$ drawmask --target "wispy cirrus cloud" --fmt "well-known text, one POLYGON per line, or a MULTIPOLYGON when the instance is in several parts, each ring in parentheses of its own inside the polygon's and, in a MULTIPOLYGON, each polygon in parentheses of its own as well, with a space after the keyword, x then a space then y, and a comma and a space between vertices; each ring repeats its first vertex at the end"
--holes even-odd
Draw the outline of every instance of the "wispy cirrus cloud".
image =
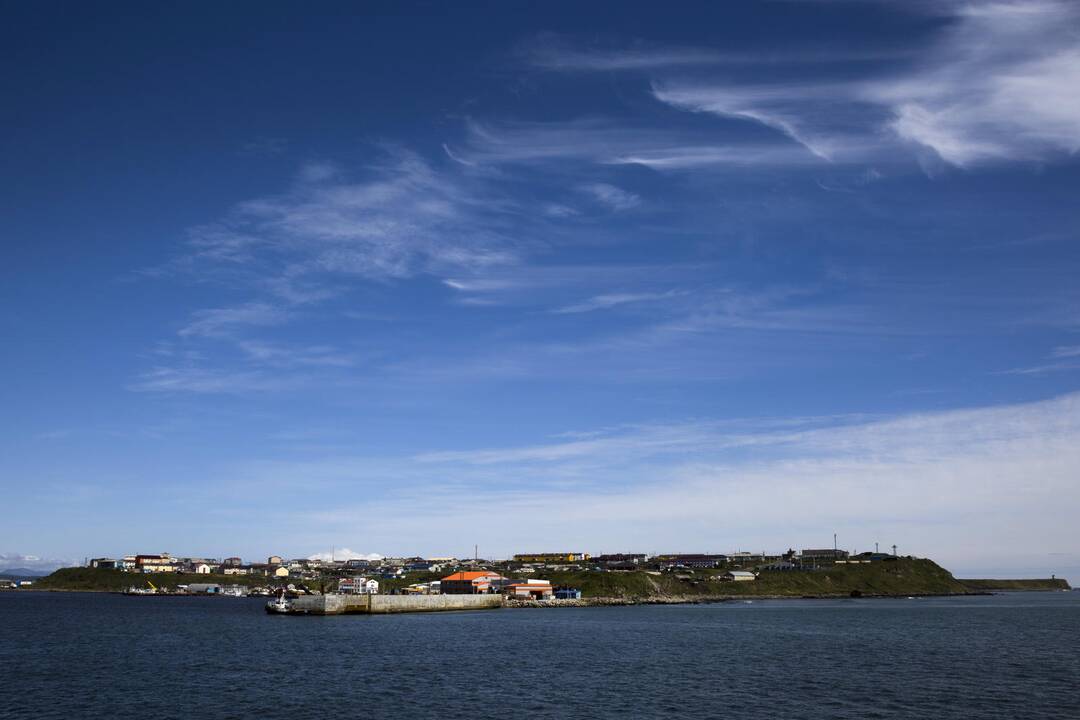
POLYGON ((946 163, 963 167, 998 161, 1041 160, 1073 155, 1080 147, 1080 101, 1073 89, 1080 84, 1080 41, 1075 30, 1080 22, 1080 6, 1055 0, 1021 0, 1017 1, 943 5, 941 10, 949 14, 950 23, 906 69, 860 75, 857 79, 823 84, 796 74, 764 84, 713 81, 668 75, 654 86, 654 97, 674 107, 753 121, 775 129, 825 159, 849 156, 853 146, 864 155, 898 154, 901 141, 930 149, 946 163))
POLYGON ((631 209, 641 204, 641 198, 636 194, 607 183, 591 183, 582 186, 581 190, 594 198, 599 203, 615 211, 623 211, 631 209))
POLYGON ((1080 370, 1080 346, 1058 346, 1045 357, 1045 362, 1033 365, 1013 368, 995 373, 1003 375, 1042 375, 1057 372, 1075 370, 1080 370))
POLYGON ((290 367, 303 366, 333 368, 345 368, 353 366, 357 360, 353 355, 343 352, 334 346, 324 345, 292 345, 254 340, 239 340, 237 345, 252 361, 270 367, 290 367))
POLYGON ((519 54, 533 67, 560 72, 606 72, 651 71, 679 68, 859 62, 893 59, 910 54, 910 50, 901 48, 825 49, 809 47, 795 49, 759 50, 752 52, 733 52, 701 47, 666 47, 637 42, 628 46, 611 43, 606 47, 583 45, 571 38, 546 32, 521 46, 519 54))
POLYGON ((1080 345, 1073 345, 1069 346, 1059 346, 1054 349, 1051 354, 1051 358, 1069 358, 1080 357, 1080 345))
POLYGON ((238 328, 251 327, 264 327, 282 324, 290 319, 290 312, 263 302, 252 302, 233 307, 208 309, 196 311, 189 322, 177 333, 182 337, 222 337, 230 334, 238 328))
POLYGON ((666 300, 684 293, 676 291, 669 291, 661 293, 617 293, 598 295, 579 303, 563 306, 552 311, 557 314, 573 314, 613 308, 622 305, 666 300))
POLYGON ((803 149, 783 142, 744 142, 721 138, 703 131, 636 125, 600 118, 585 118, 563 122, 539 122, 469 123, 463 147, 455 151, 475 164, 557 165, 572 161, 612 166, 638 165, 660 170, 679 170, 704 167, 745 167, 756 166, 789 167, 820 163, 821 159, 803 149))
POLYGON ((490 193, 482 182, 464 177, 448 168, 438 169, 417 154, 400 148, 383 148, 381 160, 364 168, 357 180, 335 163, 312 163, 303 167, 289 192, 240 202, 223 219, 191 229, 186 252, 166 269, 175 272, 188 271, 273 293, 290 303, 317 302, 342 291, 342 283, 350 279, 387 280, 463 268, 472 269, 512 264, 518 259, 518 239, 503 221, 514 208, 505 195, 490 193))
POLYGON ((656 317, 667 318, 683 316, 687 310, 687 297, 694 293, 710 298, 717 293, 723 294, 726 290, 708 284, 716 268, 708 263, 673 263, 665 265, 607 264, 589 265, 534 265, 503 269, 478 276, 462 276, 444 279, 443 284, 456 292, 456 303, 514 307, 551 315, 570 315, 625 306, 648 307, 653 318, 647 322, 654 322, 656 317))
POLYGON ((127 387, 130 391, 155 393, 240 394, 251 392, 288 390, 303 386, 309 379, 294 375, 283 376, 258 370, 237 370, 207 367, 187 366, 161 366, 146 371, 127 387))
POLYGON ((1025 1, 976 3, 959 6, 955 21, 921 66, 909 75, 877 81, 863 90, 864 97, 886 104, 895 114, 891 126, 899 137, 933 148, 945 161, 962 166, 998 160, 1040 160, 1080 150, 1080 102, 1074 89, 1080 84, 1080 5, 1052 0, 1025 1))
POLYGON ((805 148, 813 155, 825 161, 862 159, 872 156, 874 142, 864 136, 876 108, 864 103, 859 108, 850 103, 845 111, 835 107, 836 96, 850 95, 849 87, 841 85, 808 87, 798 85, 734 86, 720 87, 694 82, 653 83, 653 96, 659 101, 681 109, 756 122, 778 131, 805 148))
POLYGON ((168 274, 191 276, 248 294, 251 299, 232 305, 195 310, 177 333, 186 346, 172 355, 175 365, 158 366, 144 373, 130 388, 141 391, 212 393, 291 387, 306 380, 295 373, 303 367, 349 368, 356 359, 330 342, 289 340, 288 327, 300 316, 309 321, 319 317, 323 306, 360 286, 408 281, 418 276, 457 273, 482 277, 484 273, 520 264, 525 239, 510 221, 518 210, 507 194, 493 191, 484 181, 464 176, 454 167, 438 168, 412 152, 398 148, 382 148, 379 160, 362 169, 357 178, 336 162, 309 163, 302 168, 287 192, 240 202, 221 220, 192 229, 183 254, 153 276, 168 274), (223 355, 222 348, 232 348, 231 355, 223 355))

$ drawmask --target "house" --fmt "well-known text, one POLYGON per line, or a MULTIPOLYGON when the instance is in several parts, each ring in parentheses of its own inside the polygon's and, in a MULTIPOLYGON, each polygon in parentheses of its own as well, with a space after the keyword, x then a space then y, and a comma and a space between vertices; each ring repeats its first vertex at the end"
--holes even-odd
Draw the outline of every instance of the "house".
POLYGON ((800 562, 804 565, 814 565, 831 564, 838 560, 845 560, 850 556, 847 551, 835 549, 803 549, 800 555, 800 562))
POLYGON ((194 566, 194 574, 211 574, 213 570, 212 566, 206 563, 199 563, 194 566))
POLYGON ((284 578, 289 576, 289 571, 287 567, 279 566, 274 568, 272 573, 273 577, 284 578))
POLYGON ((377 580, 360 577, 349 577, 340 579, 338 586, 338 592, 342 594, 378 594, 379 590, 379 584, 377 580))
POLYGON ((523 599, 546 600, 553 598, 553 589, 549 581, 540 579, 530 579, 522 583, 513 583, 505 586, 504 591, 507 597, 517 599, 523 599))
POLYGON ((117 560, 110 558, 95 558, 90 560, 89 566, 92 568, 107 569, 117 569, 118 567, 117 560))
POLYGON ((555 590, 554 593, 554 598, 562 600, 576 600, 581 599, 582 594, 580 589, 563 587, 555 590))
POLYGON ((582 552, 553 552, 551 553, 527 553, 514 555, 513 562, 530 563, 570 563, 590 560, 590 554, 582 552))
POLYGON ((228 568, 228 567, 237 568, 242 566, 244 561, 239 557, 231 557, 225 558, 222 562, 222 566, 228 568))
POLYGON ((662 567, 669 568, 686 567, 684 568, 714 568, 726 562, 728 556, 713 554, 685 554, 665 555, 660 558, 660 563, 662 567))
POLYGON ((746 571, 739 571, 728 571, 721 576, 721 579, 725 581, 737 582, 754 581, 757 577, 754 573, 746 571))
POLYGON ((605 565, 609 566, 616 565, 629 565, 631 566, 643 564, 648 560, 647 555, 643 553, 617 553, 613 554, 603 554, 592 558, 593 561, 601 565, 605 565))
POLYGON ((135 555, 135 566, 137 571, 145 573, 176 572, 177 566, 174 560, 167 554, 162 554, 158 555, 135 555))
POLYGON ((497 573, 490 571, 460 571, 442 578, 440 582, 440 593, 445 594, 486 594, 492 592, 493 584, 502 584, 507 580, 497 573))
POLYGON ((269 565, 282 565, 283 561, 282 557, 274 555, 275 556, 269 556, 267 563, 269 565))

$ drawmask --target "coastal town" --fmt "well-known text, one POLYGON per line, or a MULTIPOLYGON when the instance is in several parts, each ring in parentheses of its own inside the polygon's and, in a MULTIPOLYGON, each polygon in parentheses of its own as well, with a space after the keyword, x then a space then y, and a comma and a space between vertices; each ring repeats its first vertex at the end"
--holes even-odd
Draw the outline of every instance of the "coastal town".
POLYGON ((579 551, 525 552, 506 558, 435 556, 428 557, 336 556, 333 552, 299 559, 274 554, 255 562, 236 556, 222 558, 177 556, 166 552, 87 558, 80 567, 66 567, 40 578, 6 577, 0 572, 0 590, 112 592, 137 597, 265 597, 267 613, 314 615, 367 614, 475 609, 720 602, 736 599, 904 597, 979 594, 1003 590, 1069 590, 1069 584, 1058 578, 1015 580, 958 579, 931 559, 898 554, 896 545, 882 551, 851 551, 835 547, 792 549, 777 553, 740 551, 725 553, 591 553, 579 551))
POLYGON ((743 583, 756 581, 762 573, 810 572, 840 565, 895 560, 897 555, 877 552, 852 553, 838 548, 792 550, 774 554, 759 552, 647 554, 634 552, 596 555, 578 551, 518 553, 507 559, 439 557, 293 558, 270 554, 265 561, 251 562, 235 555, 225 559, 175 556, 169 553, 147 553, 87 559, 85 566, 93 570, 121 572, 131 579, 126 591, 132 594, 154 594, 173 593, 240 595, 272 593, 280 587, 293 594, 400 595, 501 595, 511 599, 534 600, 581 600, 583 589, 552 580, 566 575, 640 573, 657 577, 665 576, 684 583, 716 582, 743 583), (161 581, 170 577, 193 578, 183 583, 161 581))

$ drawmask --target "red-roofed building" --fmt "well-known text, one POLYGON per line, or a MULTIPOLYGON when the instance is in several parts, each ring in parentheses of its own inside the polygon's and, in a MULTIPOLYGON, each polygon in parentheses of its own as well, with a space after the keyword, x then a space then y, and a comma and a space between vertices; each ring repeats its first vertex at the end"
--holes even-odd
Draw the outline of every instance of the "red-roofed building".
POLYGON ((504 579, 500 574, 490 571, 460 571, 442 578, 440 582, 440 593, 445 594, 486 594, 491 592, 493 584, 497 584, 504 579))

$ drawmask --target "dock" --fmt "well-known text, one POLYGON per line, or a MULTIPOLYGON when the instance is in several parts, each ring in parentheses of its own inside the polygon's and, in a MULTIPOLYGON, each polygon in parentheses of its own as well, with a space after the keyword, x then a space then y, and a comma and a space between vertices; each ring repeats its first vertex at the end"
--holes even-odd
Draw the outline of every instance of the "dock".
POLYGON ((310 596, 302 596, 291 601, 291 614, 326 615, 357 614, 378 614, 474 610, 499 608, 504 605, 501 595, 431 595, 325 594, 310 596))

